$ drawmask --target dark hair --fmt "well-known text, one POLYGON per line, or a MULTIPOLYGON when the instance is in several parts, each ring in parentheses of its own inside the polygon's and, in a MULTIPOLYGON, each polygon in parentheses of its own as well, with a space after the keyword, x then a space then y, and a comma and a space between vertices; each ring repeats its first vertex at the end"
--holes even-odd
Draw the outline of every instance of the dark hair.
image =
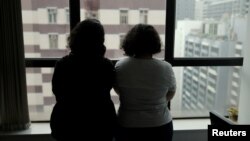
POLYGON ((155 54, 160 52, 161 50, 161 41, 158 33, 153 26, 144 24, 137 24, 128 32, 123 42, 121 48, 125 51, 125 55, 131 56, 135 56, 147 54, 155 54))
POLYGON ((100 56, 104 56, 106 49, 104 45, 104 29, 101 23, 96 19, 87 19, 77 24, 75 28, 73 29, 68 38, 68 46, 71 50, 71 53, 75 54, 79 54, 83 56, 90 56, 90 54, 93 58, 95 55, 100 56))

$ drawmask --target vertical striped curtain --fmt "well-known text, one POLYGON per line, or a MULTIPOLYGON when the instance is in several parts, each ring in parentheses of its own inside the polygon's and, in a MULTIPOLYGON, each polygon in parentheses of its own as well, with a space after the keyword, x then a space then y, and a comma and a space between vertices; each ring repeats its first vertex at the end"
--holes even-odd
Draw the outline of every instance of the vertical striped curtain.
POLYGON ((21 6, 21 0, 0 0, 0 131, 9 131, 25 129, 29 127, 30 123, 28 111, 26 80, 25 71, 24 54, 23 31, 22 27, 21 6))

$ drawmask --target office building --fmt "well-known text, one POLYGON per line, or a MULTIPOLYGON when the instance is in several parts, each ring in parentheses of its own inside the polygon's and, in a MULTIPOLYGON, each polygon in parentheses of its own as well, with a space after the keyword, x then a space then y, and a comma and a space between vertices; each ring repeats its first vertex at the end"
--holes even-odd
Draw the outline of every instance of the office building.
MULTIPOLYGON (((210 110, 215 109, 221 113, 225 113, 227 112, 225 107, 234 106, 238 107, 239 101, 239 95, 240 81, 241 71, 240 67, 235 66, 233 67, 218 67, 213 66, 209 67, 188 67, 184 68, 183 73, 183 77, 182 110, 189 110, 199 112, 206 112, 206 110, 210 110)), ((192 57, 204 58, 209 57, 238 57, 242 56, 243 44, 246 40, 246 38, 239 35, 244 35, 245 32, 242 30, 238 30, 242 27, 246 27, 246 18, 235 18, 233 29, 229 27, 227 22, 219 22, 215 20, 209 21, 204 21, 202 28, 197 33, 197 30, 191 32, 186 36, 185 41, 185 52, 184 56, 189 58, 192 57)))

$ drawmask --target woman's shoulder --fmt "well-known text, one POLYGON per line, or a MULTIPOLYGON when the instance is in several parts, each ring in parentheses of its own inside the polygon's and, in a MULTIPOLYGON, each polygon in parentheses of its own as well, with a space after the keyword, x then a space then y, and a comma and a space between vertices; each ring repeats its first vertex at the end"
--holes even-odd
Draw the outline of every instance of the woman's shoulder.
POLYGON ((172 65, 168 62, 164 60, 161 60, 157 58, 152 59, 157 63, 161 65, 171 67, 172 65))
POLYGON ((121 57, 123 58, 119 58, 116 64, 120 64, 132 61, 131 57, 121 57))
POLYGON ((70 55, 66 55, 64 56, 57 61, 56 64, 63 64, 69 61, 70 59, 71 61, 71 59, 70 55))
POLYGON ((170 70, 168 69, 172 69, 172 65, 168 62, 164 60, 156 59, 154 57, 152 64, 154 66, 158 68, 161 68, 165 70, 165 69, 170 70))
POLYGON ((64 63, 64 61, 65 63, 67 59, 68 61, 68 55, 67 55, 65 56, 64 56, 56 61, 56 65, 60 65, 64 63))

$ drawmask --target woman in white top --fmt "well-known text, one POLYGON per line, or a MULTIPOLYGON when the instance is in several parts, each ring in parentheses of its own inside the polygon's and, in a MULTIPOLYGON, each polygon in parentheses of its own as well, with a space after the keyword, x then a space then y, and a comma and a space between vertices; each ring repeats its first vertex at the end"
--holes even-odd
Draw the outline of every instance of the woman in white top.
POLYGON ((161 41, 159 35, 152 25, 138 24, 133 27, 127 34, 122 45, 122 49, 124 50, 127 57, 117 62, 115 66, 116 74, 116 81, 114 88, 120 99, 120 105, 118 113, 118 118, 119 126, 117 141, 172 141, 173 131, 172 118, 167 106, 169 101, 173 98, 176 90, 176 83, 174 73, 171 65, 167 62, 153 58, 153 55, 161 51, 161 41))

